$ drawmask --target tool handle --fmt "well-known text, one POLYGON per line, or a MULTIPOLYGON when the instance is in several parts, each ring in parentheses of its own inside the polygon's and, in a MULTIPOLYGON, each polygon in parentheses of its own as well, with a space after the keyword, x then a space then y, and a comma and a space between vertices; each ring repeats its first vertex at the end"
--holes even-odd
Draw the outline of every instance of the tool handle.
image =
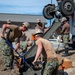
MULTIPOLYGON (((21 56, 16 50, 17 55, 18 54, 21 59, 22 57, 22 59, 27 65, 32 71, 33 69, 32 68, 27 62, 24 58, 25 57, 21 56)), ((14 50, 15 48, 13 46, 7 39, 3 38, 10 47, 14 50)))

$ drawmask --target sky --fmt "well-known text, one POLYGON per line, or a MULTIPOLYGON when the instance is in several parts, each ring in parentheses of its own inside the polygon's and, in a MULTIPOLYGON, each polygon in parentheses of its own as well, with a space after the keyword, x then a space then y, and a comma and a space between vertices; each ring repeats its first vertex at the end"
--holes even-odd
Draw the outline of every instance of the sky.
MULTIPOLYGON (((38 15, 42 15, 43 14, 42 11, 45 5, 46 5, 50 3, 51 3, 51 0, 0 0, 0 13, 4 13, 15 14, 27 14, 38 15)), ((53 3, 56 4, 57 3, 56 0, 52 0, 52 4, 53 3)))

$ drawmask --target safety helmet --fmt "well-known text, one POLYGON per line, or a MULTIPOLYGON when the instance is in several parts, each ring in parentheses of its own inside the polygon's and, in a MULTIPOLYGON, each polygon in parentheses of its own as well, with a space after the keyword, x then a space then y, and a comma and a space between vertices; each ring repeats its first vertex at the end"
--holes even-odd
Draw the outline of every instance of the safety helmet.
POLYGON ((42 21, 39 19, 37 19, 37 23, 40 22, 42 21))
POLYGON ((67 18, 65 17, 64 16, 61 20, 61 22, 67 21, 67 18))
POLYGON ((30 25, 28 22, 23 22, 23 25, 22 26, 27 28, 27 30, 30 25))
POLYGON ((9 19, 7 19, 7 23, 11 23, 11 20, 9 19))
POLYGON ((34 33, 33 34, 34 36, 40 34, 44 34, 42 33, 44 32, 39 29, 35 29, 34 33))

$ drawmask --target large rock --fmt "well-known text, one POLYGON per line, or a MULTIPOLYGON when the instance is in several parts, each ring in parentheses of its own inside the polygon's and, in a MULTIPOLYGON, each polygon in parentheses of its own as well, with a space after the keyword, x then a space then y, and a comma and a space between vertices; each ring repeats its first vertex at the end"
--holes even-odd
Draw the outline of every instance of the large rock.
MULTIPOLYGON (((65 59, 64 57, 63 62, 59 67, 58 69, 60 70, 61 69, 66 69, 74 67, 72 65, 72 61, 66 58, 65 59)), ((60 59, 59 58, 59 60, 60 60, 60 59)))

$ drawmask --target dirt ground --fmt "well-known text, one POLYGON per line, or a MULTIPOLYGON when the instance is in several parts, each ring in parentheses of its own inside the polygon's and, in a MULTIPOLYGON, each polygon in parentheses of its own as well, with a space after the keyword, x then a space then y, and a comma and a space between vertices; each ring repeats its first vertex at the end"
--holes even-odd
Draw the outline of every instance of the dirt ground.
MULTIPOLYGON (((65 51, 63 49, 59 49, 59 53, 60 51, 59 56, 60 54, 63 58, 67 58, 72 61, 72 66, 74 67, 70 68, 64 70, 64 74, 62 75, 75 75, 75 50, 73 49, 69 49, 69 55, 67 56, 62 56, 62 53, 65 51)), ((3 67, 3 57, 0 51, 0 75, 19 75, 19 74, 15 72, 16 73, 12 73, 9 71, 1 71, 1 70, 3 67)), ((15 65, 16 68, 14 69, 18 70, 18 69, 15 65)), ((61 74, 60 73, 60 75, 61 75, 61 74)))
POLYGON ((69 54, 70 55, 66 56, 63 55, 64 49, 59 49, 60 54, 59 52, 59 54, 64 58, 66 58, 72 61, 72 67, 67 69, 64 69, 64 74, 62 75, 75 75, 75 50, 71 48, 68 50, 69 54))

